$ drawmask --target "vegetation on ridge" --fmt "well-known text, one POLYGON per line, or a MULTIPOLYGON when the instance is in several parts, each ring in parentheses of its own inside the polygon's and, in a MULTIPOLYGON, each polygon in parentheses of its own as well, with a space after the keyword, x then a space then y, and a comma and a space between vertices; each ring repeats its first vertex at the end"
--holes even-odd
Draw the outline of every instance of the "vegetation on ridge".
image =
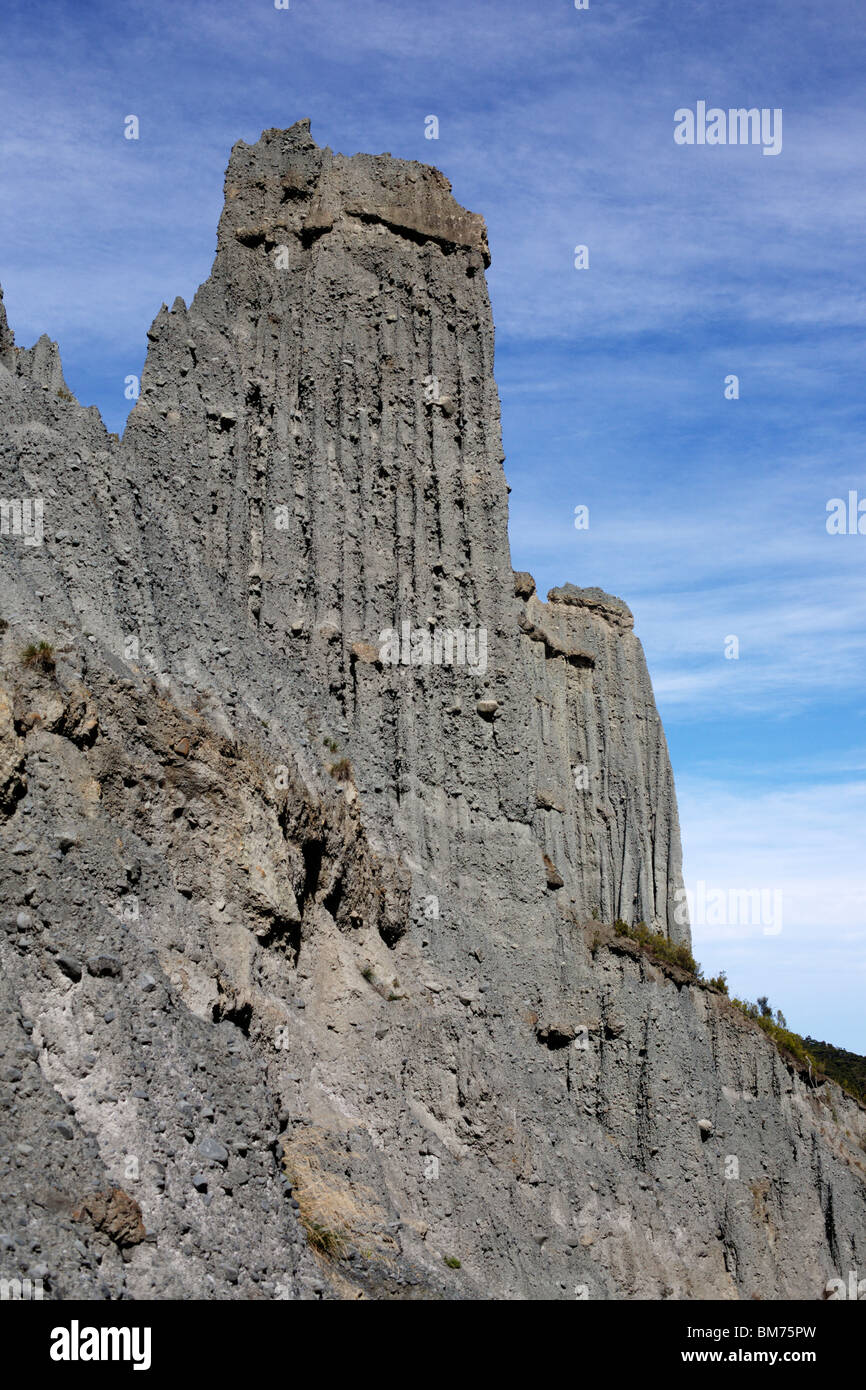
POLYGON ((701 970, 688 947, 674 943, 663 933, 652 932, 643 920, 632 927, 619 918, 613 926, 618 937, 627 937, 633 940, 648 954, 655 959, 680 968, 698 978, 701 978, 701 970))
POLYGON ((814 1057, 807 1048, 803 1038, 799 1035, 788 1029, 786 1019, 780 1010, 776 1011, 775 1018, 766 996, 762 996, 754 1003, 735 998, 731 1002, 750 1018, 756 1021, 781 1050, 788 1053, 803 1067, 809 1068, 817 1080, 821 1075, 821 1070, 814 1057))
POLYGON ((850 1094, 866 1106, 866 1057, 859 1055, 825 1042, 818 1041, 808 1036, 804 1040, 805 1045, 816 1059, 823 1072, 834 1080, 850 1094))
MULTIPOLYGON (((810 1074, 816 1083, 830 1078, 861 1104, 866 1105, 866 1058, 809 1037, 804 1038, 788 1028, 787 1021, 781 1010, 773 1011, 766 995, 758 998, 756 1002, 732 998, 730 1002, 749 1018, 758 1024, 780 1050, 810 1074)), ((724 971, 715 977, 706 979, 688 947, 674 943, 663 933, 652 932, 642 920, 632 927, 619 918, 614 924, 615 935, 633 940, 651 959, 663 965, 673 965, 693 976, 696 982, 728 996, 727 978, 724 971)), ((593 919, 598 920, 597 912, 593 912, 593 919)))

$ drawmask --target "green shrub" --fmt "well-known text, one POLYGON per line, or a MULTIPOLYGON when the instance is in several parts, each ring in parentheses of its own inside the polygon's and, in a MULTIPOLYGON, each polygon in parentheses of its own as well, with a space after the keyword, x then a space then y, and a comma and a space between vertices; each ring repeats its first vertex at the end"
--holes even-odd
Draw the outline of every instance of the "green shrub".
POLYGON ((461 1261, 455 1257, 450 1256, 443 1257, 445 1265, 452 1269, 457 1269, 461 1268, 461 1261))
POLYGON ((24 666, 49 672, 55 670, 55 664, 53 647, 44 640, 34 644, 29 644, 23 651, 21 655, 21 662, 24 666))
POLYGON ((815 1040, 808 1036, 804 1040, 804 1044, 820 1065, 822 1071, 862 1104, 866 1106, 866 1058, 828 1043, 815 1040))
POLYGON ((302 1222, 309 1245, 327 1258, 333 1259, 338 1258, 343 1254, 345 1247, 343 1239, 335 1232, 307 1218, 302 1217, 302 1222))
POLYGON ((662 933, 652 932, 642 920, 632 928, 620 918, 613 924, 616 935, 634 940, 646 953, 656 960, 675 966, 699 978, 700 974, 700 967, 694 959, 688 947, 673 942, 662 933))
POLYGON ((802 1037, 776 1021, 768 1004, 767 997, 763 996, 755 1003, 734 998, 732 1003, 758 1024, 773 1040, 779 1048, 787 1052, 803 1067, 811 1067, 816 1076, 821 1073, 814 1056, 808 1050, 802 1037))

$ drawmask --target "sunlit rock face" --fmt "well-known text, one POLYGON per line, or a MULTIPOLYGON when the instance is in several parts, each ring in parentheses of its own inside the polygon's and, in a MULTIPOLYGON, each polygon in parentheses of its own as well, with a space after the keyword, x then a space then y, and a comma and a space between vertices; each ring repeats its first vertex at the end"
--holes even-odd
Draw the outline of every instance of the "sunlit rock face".
POLYGON ((62 1297, 813 1297, 864 1248, 863 1112, 830 1084, 814 1089, 726 999, 612 932, 617 917, 688 944, 675 796, 667 749, 631 613, 622 599, 567 583, 540 601, 530 574, 512 572, 483 220, 459 206, 438 171, 385 156, 333 156, 301 123, 232 150, 213 271, 188 308, 179 300, 155 317, 139 397, 120 442, 68 392, 54 343, 17 350, 0 306, 0 494, 4 500, 0 788, 4 1008, 2 1189, 13 1213, 9 1277, 25 1276, 38 1239, 50 1291, 62 1297))

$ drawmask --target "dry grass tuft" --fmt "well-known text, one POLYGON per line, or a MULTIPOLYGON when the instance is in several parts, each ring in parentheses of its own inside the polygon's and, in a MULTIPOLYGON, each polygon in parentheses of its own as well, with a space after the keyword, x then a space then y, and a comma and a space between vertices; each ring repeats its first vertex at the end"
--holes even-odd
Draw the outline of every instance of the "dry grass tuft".
POLYGON ((325 1131, 315 1126, 306 1126, 283 1138, 282 1168, 292 1185, 299 1208, 298 1215, 310 1246, 326 1259, 338 1260, 352 1247, 383 1255, 394 1251, 394 1238, 382 1231, 386 1213, 376 1204, 371 1189, 352 1183, 346 1175, 347 1150, 325 1131))

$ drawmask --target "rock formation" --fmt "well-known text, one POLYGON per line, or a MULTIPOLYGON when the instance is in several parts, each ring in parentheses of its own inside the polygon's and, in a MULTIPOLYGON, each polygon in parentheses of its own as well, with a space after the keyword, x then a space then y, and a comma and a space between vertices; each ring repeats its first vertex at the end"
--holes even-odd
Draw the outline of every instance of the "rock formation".
POLYGON ((154 320, 139 398, 120 442, 68 392, 55 344, 16 349, 0 303, 2 669, 0 678, 0 848, 3 972, 1 1190, 5 1277, 44 1277, 54 1297, 814 1297, 866 1247, 866 1114, 830 1083, 815 1087, 724 997, 612 933, 613 920, 640 921, 687 947, 675 796, 663 731, 628 606, 597 589, 565 585, 539 600, 531 576, 511 571, 483 219, 459 207, 438 171, 385 156, 344 158, 316 146, 303 122, 232 150, 213 271, 188 308, 179 299, 154 320))

